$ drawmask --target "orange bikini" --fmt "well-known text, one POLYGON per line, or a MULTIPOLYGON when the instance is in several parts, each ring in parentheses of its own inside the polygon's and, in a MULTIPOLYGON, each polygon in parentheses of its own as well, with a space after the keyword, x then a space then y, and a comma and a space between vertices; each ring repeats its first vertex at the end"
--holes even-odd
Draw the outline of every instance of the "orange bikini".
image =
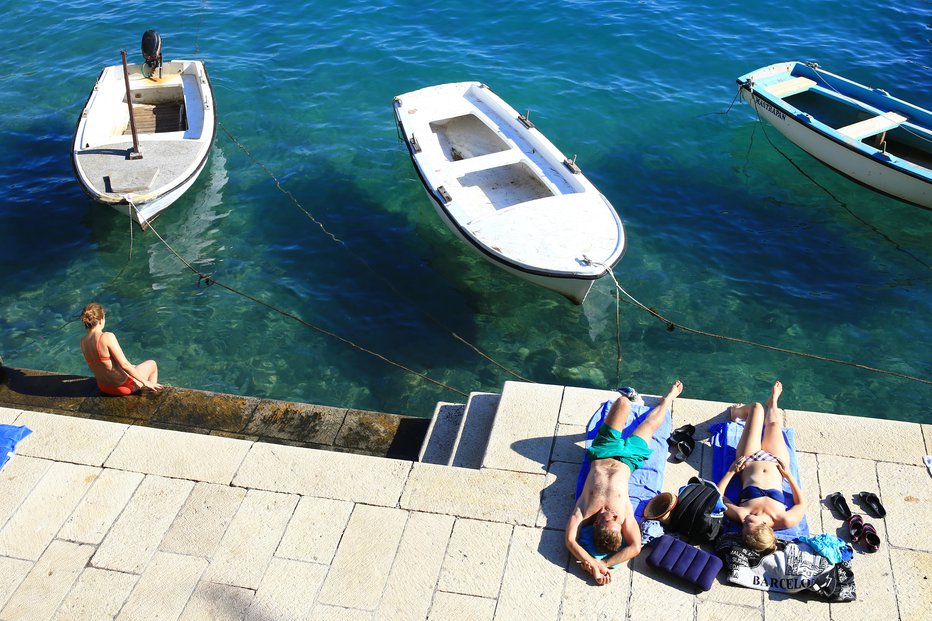
MULTIPOLYGON (((126 396, 134 393, 137 388, 134 379, 129 375, 122 385, 114 386, 105 385, 98 382, 97 384, 100 391, 106 394, 114 396, 126 396)), ((102 362, 111 360, 110 356, 102 356, 99 350, 99 344, 103 334, 97 340, 95 346, 98 356, 98 360, 102 362)), ((90 360, 85 352, 85 358, 90 366, 90 360)))

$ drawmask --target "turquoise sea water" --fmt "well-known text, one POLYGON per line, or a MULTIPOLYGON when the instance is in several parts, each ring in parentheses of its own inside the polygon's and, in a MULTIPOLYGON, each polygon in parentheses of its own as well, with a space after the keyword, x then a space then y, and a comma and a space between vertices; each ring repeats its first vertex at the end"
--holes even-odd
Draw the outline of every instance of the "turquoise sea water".
POLYGON ((393 124, 392 96, 439 82, 482 80, 535 123, 609 198, 625 223, 630 246, 614 273, 625 290, 673 320, 691 327, 931 379, 929 314, 932 309, 932 213, 873 194, 822 167, 735 102, 735 76, 781 60, 816 60, 825 68, 929 108, 932 104, 930 5, 926 2, 677 1, 377 2, 120 2, 80 0, 36 3, 14 0, 0 17, 4 42, 0 65, 0 352, 8 365, 87 375, 77 342, 84 328, 74 319, 88 300, 100 300, 130 359, 157 358, 165 383, 202 389, 427 416, 437 401, 463 402, 463 397, 233 294, 199 283, 151 233, 131 232, 125 218, 86 199, 72 175, 68 152, 75 121, 102 66, 118 63, 121 47, 136 61, 143 30, 160 30, 166 57, 206 60, 222 125, 336 238, 337 244, 288 199, 248 154, 219 129, 209 165, 192 189, 154 224, 166 241, 204 273, 460 391, 498 391, 512 376, 450 335, 454 332, 503 366, 533 381, 604 388, 629 385, 654 394, 680 376, 688 397, 726 401, 764 400, 773 378, 784 381, 786 407, 932 423, 932 389, 930 385, 674 331, 626 303, 616 324, 614 288, 610 279, 599 280, 583 308, 507 274, 475 256, 442 225, 424 194, 393 124), (768 138, 843 204, 801 174, 770 145, 768 138))

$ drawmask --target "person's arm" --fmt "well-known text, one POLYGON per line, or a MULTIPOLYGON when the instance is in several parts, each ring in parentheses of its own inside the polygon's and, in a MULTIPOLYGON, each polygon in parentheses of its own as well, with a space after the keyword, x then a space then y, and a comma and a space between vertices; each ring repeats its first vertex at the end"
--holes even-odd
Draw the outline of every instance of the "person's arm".
POLYGON ((611 573, 608 565, 590 555, 577 541, 579 530, 584 521, 581 509, 578 502, 567 522, 565 529, 565 546, 574 558, 581 564, 582 568, 594 578, 599 585, 611 583, 611 573))
POLYGON ((792 527, 799 523, 805 515, 807 504, 806 498, 792 474, 782 461, 778 461, 777 466, 779 473, 786 479, 790 486, 793 496, 794 505, 791 509, 787 510, 783 518, 784 528, 792 527))
POLYGON ((743 457, 735 460, 729 469, 722 478, 718 484, 718 489, 722 497, 723 504, 725 505, 725 517, 739 523, 743 518, 740 514, 738 506, 731 503, 725 495, 725 491, 734 475, 744 469, 747 460, 743 457))
POLYGON ((128 361, 119 344, 115 334, 109 333, 112 338, 108 339, 105 344, 108 348, 111 357, 124 372, 145 387, 151 390, 156 391, 161 390, 162 386, 156 383, 150 382, 138 374, 134 365, 128 361))

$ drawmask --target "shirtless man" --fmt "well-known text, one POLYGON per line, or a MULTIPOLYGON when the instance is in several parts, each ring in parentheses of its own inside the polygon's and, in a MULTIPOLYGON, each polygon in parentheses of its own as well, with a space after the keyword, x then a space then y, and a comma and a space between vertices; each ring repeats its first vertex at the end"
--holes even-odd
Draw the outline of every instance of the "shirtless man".
POLYGON ((673 402, 683 389, 682 381, 676 379, 667 393, 638 426, 629 438, 623 439, 621 435, 628 418, 631 404, 627 398, 619 397, 613 404, 588 452, 591 466, 582 491, 565 527, 565 546, 599 585, 609 584, 612 578, 610 567, 635 557, 641 551, 641 536, 628 492, 629 476, 652 454, 649 444, 653 435, 660 426, 673 402), (595 559, 578 542, 579 528, 592 523, 596 547, 611 555, 603 560, 595 559))
POLYGON ((745 420, 745 427, 736 449, 736 460, 717 486, 722 494, 726 508, 725 517, 743 524, 742 535, 745 543, 752 549, 763 552, 774 551, 776 544, 775 530, 789 528, 799 523, 805 515, 807 501, 788 468, 790 454, 782 434, 783 416, 778 407, 778 400, 782 392, 782 384, 778 380, 773 386, 770 397, 764 407, 760 403, 732 405, 730 412, 732 420, 745 420), (742 487, 737 505, 724 498, 724 492, 736 472, 741 474, 742 487), (783 478, 788 481, 795 505, 788 511, 784 503, 783 478))

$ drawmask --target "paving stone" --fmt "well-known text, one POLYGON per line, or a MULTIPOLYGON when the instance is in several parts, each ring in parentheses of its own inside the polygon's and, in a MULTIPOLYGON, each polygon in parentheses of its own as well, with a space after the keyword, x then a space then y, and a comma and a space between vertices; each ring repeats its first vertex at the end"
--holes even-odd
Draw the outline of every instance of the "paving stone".
POLYGON ((121 621, 148 621, 175 620, 180 616, 207 565, 207 561, 200 558, 157 551, 151 562, 142 574, 116 620, 121 621))
POLYGON ((263 400, 258 404, 252 417, 244 429, 245 433, 286 439, 299 439, 323 445, 333 445, 347 412, 346 408, 335 408, 326 406, 267 400, 263 400))
POLYGON ((200 581, 195 588, 180 617, 179 621, 239 621, 244 618, 247 610, 251 604, 255 594, 253 590, 227 585, 204 581, 200 581))
MULTIPOLYGON (((809 492, 812 509, 807 510, 807 517, 812 516, 812 510, 817 509, 820 513, 822 531, 842 538, 847 541, 851 539, 840 516, 835 515, 825 501, 826 497, 833 492, 839 492, 843 494, 852 513, 859 513, 859 508, 854 502, 854 496, 867 486, 877 491, 876 463, 868 460, 830 455, 819 455, 817 459, 818 467, 816 473, 817 489, 804 488, 804 492, 809 492)), ((813 521, 810 517, 810 529, 815 533, 813 521)))
POLYGON ((261 582, 245 618, 248 621, 262 621, 270 619, 303 619, 309 616, 318 592, 327 574, 328 567, 323 565, 273 557, 261 582))
POLYGON ((696 617, 697 621, 717 621, 726 619, 729 621, 760 621, 764 618, 762 610, 733 605, 712 601, 699 602, 696 617))
POLYGON ((33 560, 39 558, 100 472, 99 468, 55 462, 0 531, 0 555, 33 560))
POLYGON ((62 603, 52 620, 59 621, 73 621, 103 619, 112 619, 120 610, 137 581, 137 575, 87 567, 81 574, 71 591, 62 603))
POLYGON ((857 488, 857 491, 875 491, 887 512, 886 519, 878 519, 865 516, 865 521, 873 523, 884 542, 896 547, 932 552, 932 496, 932 487, 929 483, 929 475, 924 466, 908 466, 896 464, 878 463, 877 470, 880 483, 879 488, 867 487, 857 488))
POLYGON ((467 519, 457 519, 453 527, 440 574, 437 588, 442 591, 494 598, 498 597, 513 529, 512 525, 467 519))
POLYGON ((581 568, 574 558, 569 558, 567 574, 559 619, 563 621, 613 621, 625 619, 631 579, 628 563, 612 571, 612 580, 608 585, 597 586, 591 576, 581 568))
POLYGON ((378 604, 400 541, 408 514, 402 510, 356 504, 354 510, 320 593, 318 601, 323 604, 374 610, 378 604))
POLYGON ((204 576, 204 580, 252 589, 257 589, 298 502, 298 496, 250 489, 223 536, 204 576))
POLYGON ((25 412, 18 418, 18 424, 23 424, 34 431, 16 449, 20 454, 54 460, 97 466, 102 465, 124 433, 128 426, 113 423, 76 417, 34 412, 25 412))
POLYGON ((798 482, 808 503, 806 511, 806 519, 810 529, 810 533, 815 534, 824 532, 822 507, 819 497, 823 498, 828 494, 822 494, 819 479, 819 461, 816 455, 802 452, 797 450, 797 459, 799 470, 799 478, 798 482))
POLYGON ((149 475, 144 478, 124 510, 102 542, 92 560, 92 564, 96 567, 139 574, 148 565, 163 537, 193 488, 192 482, 149 475))
POLYGON ((632 580, 628 610, 628 621, 656 621, 656 607, 659 601, 663 603, 663 613, 665 618, 678 619, 693 619, 694 596, 695 588, 685 585, 677 578, 665 572, 651 567, 646 564, 647 555, 643 553, 629 561, 632 580))
POLYGON ((314 608, 310 617, 310 621, 361 621, 375 618, 371 611, 318 604, 314 608))
POLYGON ((723 569, 718 575, 716 580, 709 591, 701 592, 696 597, 701 602, 714 602, 731 606, 741 606, 762 611, 765 592, 749 588, 738 586, 727 581, 727 572, 723 569))
POLYGON ((483 467, 487 468, 530 473, 544 473, 548 465, 563 394, 563 387, 559 386, 506 382, 504 386, 483 462, 483 467))
POLYGON ((564 390, 559 416, 559 423, 585 428, 594 412, 598 410, 605 401, 614 401, 619 397, 619 393, 613 390, 604 390, 588 389, 568 386, 564 390))
POLYGON ((92 546, 53 540, 9 599, 0 613, 0 619, 7 621, 39 621, 50 618, 68 593, 86 565, 94 549, 92 546))
POLYGON ((5 605, 9 598, 29 572, 33 566, 33 562, 5 557, 0 557, 0 610, 5 605))
POLYGON ((201 482, 197 482, 158 548, 164 551, 203 557, 208 559, 212 557, 228 527, 247 493, 245 489, 201 482))
POLYGON ((67 540, 93 544, 99 544, 132 497, 144 477, 143 474, 111 469, 103 469, 91 487, 78 504, 74 511, 64 524, 58 534, 58 538, 67 540))
POLYGON ((177 478, 197 480, 221 484, 230 483, 252 444, 245 441, 181 432, 174 432, 146 427, 130 426, 106 462, 107 467, 177 478))
POLYGON ((584 458, 585 452, 585 433, 586 429, 584 426, 559 424, 557 430, 551 457, 551 461, 559 461, 577 464, 581 464, 584 458))
MULTIPOLYGON (((686 398, 681 396, 674 401, 673 409, 673 428, 675 429, 686 424, 693 424, 696 428, 694 436, 697 442, 707 440, 710 436, 710 426, 729 420, 728 410, 734 403, 742 401, 741 398, 731 402, 711 401, 704 401, 686 398)), ((684 386, 684 393, 689 390, 689 386, 684 386)))
POLYGON ((353 503, 349 502, 309 497, 301 498, 279 545, 275 555, 284 558, 330 565, 353 508, 353 503))
POLYGON ((52 466, 54 462, 22 456, 14 454, 4 466, 0 474, 0 528, 6 523, 52 466))
POLYGON ((452 593, 447 593, 439 591, 435 594, 427 621, 476 621, 493 620, 497 600, 452 593))
POLYGON ((118 398, 102 395, 92 379, 93 395, 82 400, 75 410, 79 413, 114 422, 119 421, 131 421, 135 424, 142 422, 147 423, 151 421, 160 406, 169 393, 179 390, 175 388, 169 388, 157 394, 138 394, 118 398))
POLYGON ((542 620, 557 619, 560 608, 561 594, 566 576, 565 568, 569 556, 564 544, 564 535, 562 531, 520 527, 515 528, 509 548, 507 564, 495 615, 497 619, 529 618, 542 620))
POLYGON ((797 450, 824 455, 836 455, 868 459, 873 461, 904 462, 904 456, 922 455, 925 447, 920 424, 897 421, 874 419, 841 415, 787 410, 787 424, 797 429, 797 450), (896 438, 896 442, 878 442, 878 438, 896 438))
MULTIPOLYGON (((922 424, 921 426, 925 447, 924 455, 932 455, 932 425, 928 424, 922 424)), ((920 458, 919 463, 923 463, 920 458)))
POLYGON ((190 390, 173 390, 167 392, 152 420, 193 427, 212 429, 221 429, 231 432, 243 432, 258 406, 260 400, 255 398, 190 390))
POLYGON ((545 474, 533 474, 484 469, 480 471, 439 466, 428 464, 414 464, 399 505, 407 510, 436 512, 462 517, 524 525, 532 525, 536 522, 540 501, 540 494, 546 479, 545 474))
MULTIPOLYGON (((372 453, 382 455, 387 453, 398 432, 403 418, 396 415, 349 409, 346 413, 344 421, 333 443, 336 446, 360 449, 372 453)), ((425 428, 428 423, 425 421, 425 428)))
POLYGON ((383 621, 396 620, 401 621, 412 618, 423 619, 427 617, 432 594, 436 586, 455 519, 449 516, 421 513, 411 513, 408 517, 396 557, 389 575, 385 591, 379 603, 377 617, 383 621))
POLYGON ((563 529, 576 502, 575 493, 578 478, 580 471, 580 465, 561 462, 553 462, 550 466, 545 486, 541 494, 540 511, 537 519, 536 526, 543 528, 563 529))
POLYGON ((900 618, 904 621, 918 621, 922 619, 928 619, 932 606, 932 588, 930 584, 932 580, 932 554, 925 552, 919 552, 908 550, 891 550, 890 552, 896 588, 900 618))
MULTIPOLYGON (((842 613, 844 621, 875 621, 879 618, 895 618, 897 614, 897 597, 891 564, 890 547, 883 541, 880 551, 873 554, 864 552, 856 544, 853 564, 857 593, 856 601, 833 605, 832 618, 840 618, 842 613)), ((885 540, 885 535, 878 529, 881 540, 885 540)), ((765 601, 765 608, 769 608, 765 601)))
POLYGON ((829 621, 831 617, 831 611, 834 606, 842 615, 843 621, 847 603, 831 604, 815 595, 797 594, 767 593, 764 599, 764 618, 768 621, 829 621))
POLYGON ((251 448, 234 480, 236 486, 296 493, 303 495, 365 503, 392 507, 396 506, 412 462, 261 443, 256 443, 251 448))
POLYGON ((0 407, 0 424, 10 425, 14 425, 15 421, 22 411, 21 409, 2 407, 0 407))
POLYGON ((46 411, 50 410, 75 411, 87 396, 100 394, 93 379, 85 377, 57 374, 34 370, 2 367, 0 379, 0 403, 11 405, 20 405, 31 411, 46 411))

